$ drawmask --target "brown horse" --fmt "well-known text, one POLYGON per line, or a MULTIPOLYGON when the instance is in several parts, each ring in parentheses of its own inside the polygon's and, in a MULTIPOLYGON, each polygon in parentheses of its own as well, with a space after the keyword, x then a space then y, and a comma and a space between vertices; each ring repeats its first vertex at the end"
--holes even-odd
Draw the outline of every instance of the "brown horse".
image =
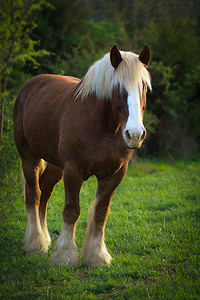
POLYGON ((150 48, 146 45, 139 55, 129 52, 119 51, 115 44, 109 53, 91 67, 82 80, 73 77, 50 75, 40 75, 33 78, 26 83, 20 91, 15 104, 14 113, 14 135, 17 147, 22 160, 23 171, 26 182, 25 191, 28 220, 25 242, 25 251, 31 254, 47 251, 51 241, 46 220, 47 204, 55 185, 59 182, 64 174, 65 196, 65 204, 63 212, 64 227, 57 241, 50 261, 54 264, 68 264, 74 266, 78 263, 78 256, 77 247, 74 241, 75 233, 75 225, 80 213, 79 194, 83 181, 87 180, 90 176, 95 175, 98 181, 96 200, 89 211, 87 232, 84 242, 82 252, 83 262, 93 266, 103 263, 109 264, 111 259, 104 242, 104 230, 112 196, 126 174, 129 160, 134 150, 140 147, 146 136, 146 131, 143 125, 143 114, 145 109, 147 87, 151 88, 150 76, 147 69, 150 59, 150 48), (47 162, 46 168, 42 169, 42 159, 47 162))

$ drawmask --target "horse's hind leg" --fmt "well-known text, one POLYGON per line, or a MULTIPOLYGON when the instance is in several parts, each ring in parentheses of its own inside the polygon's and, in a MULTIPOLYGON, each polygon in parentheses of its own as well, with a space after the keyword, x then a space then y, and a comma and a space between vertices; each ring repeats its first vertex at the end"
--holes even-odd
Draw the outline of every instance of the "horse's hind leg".
POLYGON ((106 265, 110 264, 112 258, 108 252, 104 240, 104 231, 106 222, 109 212, 110 202, 115 190, 122 180, 127 170, 127 166, 124 166, 116 173, 112 176, 107 178, 102 179, 102 178, 98 180, 98 188, 96 198, 96 200, 89 210, 88 221, 87 233, 84 242, 83 246, 82 251, 83 262, 87 264, 92 266, 96 266, 100 264, 106 264, 106 265))
POLYGON ((63 170, 55 166, 48 163, 46 168, 40 177, 40 184, 41 196, 40 201, 39 212, 41 227, 43 231, 48 245, 50 245, 51 241, 51 239, 48 231, 46 219, 47 207, 48 201, 53 191, 55 185, 62 179, 63 175, 63 170))
POLYGON ((26 180, 25 187, 26 205, 28 217, 28 221, 25 240, 25 251, 31 255, 35 253, 46 252, 48 249, 48 244, 46 240, 45 236, 41 227, 39 215, 39 208, 41 192, 39 185, 39 177, 42 171, 41 160, 31 157, 22 158, 22 164, 25 180, 26 180))
POLYGON ((74 240, 75 238, 75 230, 76 222, 78 218, 80 213, 79 198, 79 194, 81 186, 83 181, 79 171, 75 164, 71 163, 68 163, 65 168, 64 176, 65 194, 65 204, 63 212, 64 226, 62 231, 56 243, 54 251, 51 257, 51 263, 55 265, 62 264, 68 264, 72 266, 76 266, 78 262, 78 254, 77 247, 74 240))

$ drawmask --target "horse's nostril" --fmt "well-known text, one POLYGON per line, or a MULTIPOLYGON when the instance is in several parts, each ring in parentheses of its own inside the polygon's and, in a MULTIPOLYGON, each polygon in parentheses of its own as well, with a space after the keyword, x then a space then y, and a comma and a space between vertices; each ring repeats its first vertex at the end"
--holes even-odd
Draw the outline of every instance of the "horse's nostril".
POLYGON ((125 133, 127 139, 130 140, 132 139, 130 133, 129 135, 128 129, 125 133))
POLYGON ((143 133, 140 140, 142 141, 140 142, 144 141, 144 138, 145 140, 147 133, 145 128, 143 131, 143 133))

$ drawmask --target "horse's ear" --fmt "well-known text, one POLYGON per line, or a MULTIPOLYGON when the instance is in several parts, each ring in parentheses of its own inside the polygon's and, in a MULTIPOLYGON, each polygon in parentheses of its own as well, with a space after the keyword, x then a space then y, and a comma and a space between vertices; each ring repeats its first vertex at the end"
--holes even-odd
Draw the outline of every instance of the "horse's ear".
POLYGON ((140 61, 147 67, 149 65, 151 58, 151 50, 149 46, 147 45, 145 45, 139 56, 140 61))
POLYGON ((110 59, 111 63, 114 68, 117 68, 120 63, 121 63, 122 59, 120 52, 117 46, 118 45, 115 45, 111 48, 110 53, 110 59))

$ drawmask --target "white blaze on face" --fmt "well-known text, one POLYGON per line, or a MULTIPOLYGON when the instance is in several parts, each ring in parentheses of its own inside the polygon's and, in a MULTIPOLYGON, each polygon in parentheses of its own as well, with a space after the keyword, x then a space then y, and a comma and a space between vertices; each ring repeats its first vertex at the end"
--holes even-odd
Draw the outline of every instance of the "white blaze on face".
POLYGON ((143 133, 144 127, 143 125, 141 112, 140 105, 139 91, 137 87, 134 90, 128 94, 127 102, 129 115, 127 121, 126 126, 124 130, 124 135, 127 130, 131 138, 134 136, 136 136, 140 137, 143 133))

